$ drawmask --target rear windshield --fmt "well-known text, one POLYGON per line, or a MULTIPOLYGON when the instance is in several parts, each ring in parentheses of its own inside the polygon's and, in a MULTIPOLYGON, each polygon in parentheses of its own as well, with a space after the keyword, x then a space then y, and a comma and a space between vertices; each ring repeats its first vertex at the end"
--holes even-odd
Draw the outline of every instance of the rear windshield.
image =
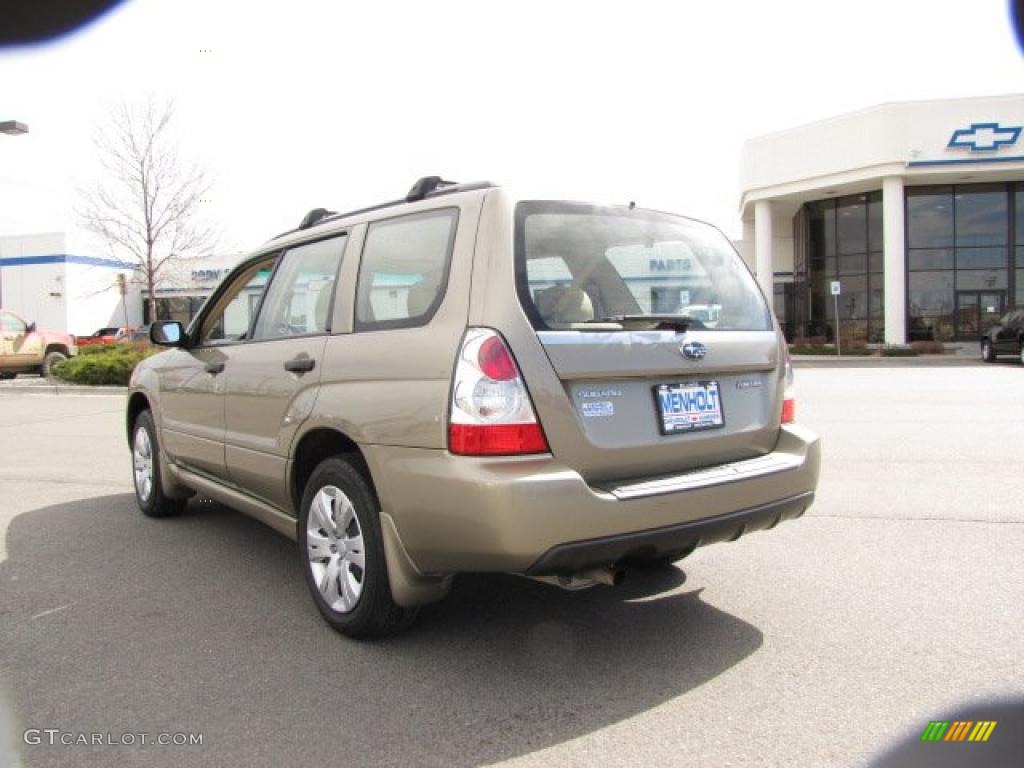
POLYGON ((527 314, 537 329, 609 330, 657 326, 662 322, 686 319, 689 328, 729 331, 760 331, 772 329, 770 313, 749 271, 721 232, 707 224, 662 213, 570 203, 533 201, 519 203, 516 210, 515 254, 518 292, 527 314))

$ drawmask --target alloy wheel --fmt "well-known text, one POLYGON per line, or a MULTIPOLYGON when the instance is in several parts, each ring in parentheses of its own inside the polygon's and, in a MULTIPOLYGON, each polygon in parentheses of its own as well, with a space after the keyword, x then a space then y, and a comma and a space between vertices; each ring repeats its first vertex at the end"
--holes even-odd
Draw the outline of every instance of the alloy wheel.
POLYGON ((336 486, 328 485, 321 488, 314 497, 307 517, 306 542, 310 570, 321 596, 331 610, 340 613, 348 613, 354 609, 362 593, 365 580, 365 552, 362 531, 355 508, 348 496, 336 486))
POLYGON ((152 444, 147 430, 142 427, 137 427, 133 443, 133 458, 135 487, 140 500, 145 504, 149 499, 153 489, 153 465, 152 444))

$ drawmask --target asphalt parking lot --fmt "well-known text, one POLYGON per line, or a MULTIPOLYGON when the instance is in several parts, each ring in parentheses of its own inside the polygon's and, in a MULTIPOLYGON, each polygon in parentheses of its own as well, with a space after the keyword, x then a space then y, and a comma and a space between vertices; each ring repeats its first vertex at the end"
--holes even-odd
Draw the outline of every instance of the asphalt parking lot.
MULTIPOLYGON (((449 600, 425 610, 412 632, 384 642, 356 644, 322 624, 307 594, 291 543, 233 511, 197 501, 177 520, 145 520, 133 503, 120 396, 0 394, 0 710, 0 765, 91 765, 402 766, 552 765, 839 766, 863 764, 899 741, 916 742, 929 720, 997 698, 1024 702, 1024 447, 1024 367, 1002 363, 990 366, 824 367, 798 370, 798 419, 823 434, 825 458, 817 503, 804 518, 740 540, 699 550, 673 569, 630 575, 623 586, 570 593, 514 577, 460 577, 449 600), (21 734, 31 728, 77 733, 202 733, 198 746, 26 746, 21 734)), ((962 765, 987 764, 964 750, 962 765)), ((986 745, 918 745, 950 750, 986 745)))

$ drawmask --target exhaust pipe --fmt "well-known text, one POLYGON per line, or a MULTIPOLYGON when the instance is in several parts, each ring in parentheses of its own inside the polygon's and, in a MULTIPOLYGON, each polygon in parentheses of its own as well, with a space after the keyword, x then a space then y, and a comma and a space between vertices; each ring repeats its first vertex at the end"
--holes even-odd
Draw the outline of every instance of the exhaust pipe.
POLYGON ((582 579, 587 579, 602 584, 610 586, 617 586, 621 584, 625 577, 625 572, 620 569, 612 567, 602 567, 598 568, 594 568, 583 571, 577 575, 582 579))
POLYGON ((526 577, 534 580, 553 585, 571 591, 586 589, 600 584, 615 586, 621 584, 625 577, 625 572, 620 569, 614 568, 609 566, 589 569, 570 575, 532 576, 526 577))

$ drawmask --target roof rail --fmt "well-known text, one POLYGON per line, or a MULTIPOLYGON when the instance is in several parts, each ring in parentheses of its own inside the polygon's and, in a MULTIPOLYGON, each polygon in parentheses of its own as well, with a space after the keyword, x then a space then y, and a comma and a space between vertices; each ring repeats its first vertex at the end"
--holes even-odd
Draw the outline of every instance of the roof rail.
POLYGON ((418 201, 431 197, 459 192, 490 188, 496 186, 491 181, 460 183, 444 180, 439 175, 419 178, 414 184, 405 198, 342 213, 338 213, 321 208, 314 209, 307 213, 298 227, 275 236, 271 241, 331 220, 339 219, 418 201))

